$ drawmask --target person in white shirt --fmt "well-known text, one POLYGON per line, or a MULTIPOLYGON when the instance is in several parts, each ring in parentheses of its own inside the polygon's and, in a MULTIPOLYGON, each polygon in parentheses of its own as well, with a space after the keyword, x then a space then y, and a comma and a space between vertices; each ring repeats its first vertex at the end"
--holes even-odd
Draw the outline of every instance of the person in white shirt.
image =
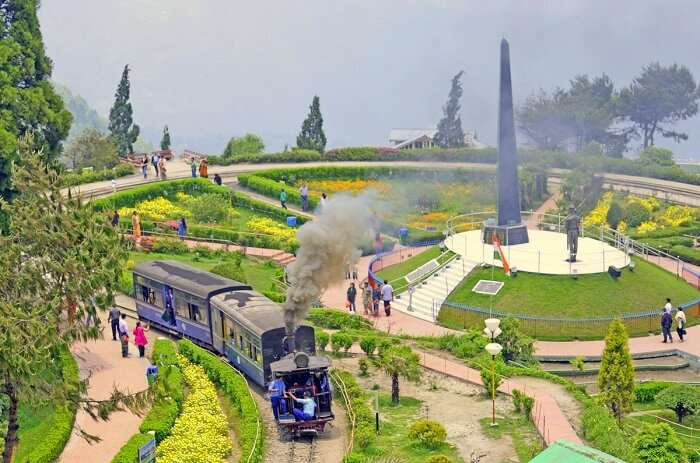
POLYGON ((128 357, 128 347, 129 339, 128 332, 129 334, 128 326, 126 322, 126 314, 122 314, 118 325, 121 344, 121 349, 122 357, 128 357))
POLYGON ((303 405, 302 411, 296 408, 292 410, 293 415, 300 421, 307 421, 315 419, 315 411, 316 405, 315 400, 311 398, 311 394, 307 391, 302 399, 296 397, 290 390, 288 393, 291 398, 295 401, 303 405))
POLYGON ((393 299, 393 288, 387 280, 383 286, 382 285, 381 291, 381 295, 384 307, 384 310, 387 317, 390 316, 391 306, 391 302, 393 299))
POLYGON ((666 303, 664 307, 664 310, 669 313, 673 312, 672 311, 672 307, 671 300, 670 298, 666 298, 666 303))
POLYGON ((675 317, 677 325, 676 331, 680 339, 680 342, 684 342, 684 337, 683 337, 686 333, 685 327, 687 322, 686 318, 686 314, 684 312, 682 307, 678 307, 677 313, 675 317))

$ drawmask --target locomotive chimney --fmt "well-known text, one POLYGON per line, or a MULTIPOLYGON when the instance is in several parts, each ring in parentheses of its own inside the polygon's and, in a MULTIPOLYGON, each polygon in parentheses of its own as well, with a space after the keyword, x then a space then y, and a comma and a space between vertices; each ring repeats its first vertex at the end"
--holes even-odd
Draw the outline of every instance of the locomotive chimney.
POLYGON ((286 338, 287 345, 287 349, 289 353, 295 353, 296 351, 296 347, 295 336, 294 332, 289 332, 288 330, 286 338))

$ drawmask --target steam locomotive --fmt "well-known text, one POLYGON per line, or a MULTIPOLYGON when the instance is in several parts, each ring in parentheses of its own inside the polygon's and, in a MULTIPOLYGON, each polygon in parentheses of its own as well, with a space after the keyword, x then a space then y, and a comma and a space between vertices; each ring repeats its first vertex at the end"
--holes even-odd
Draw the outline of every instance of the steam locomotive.
MULTIPOLYGON (((289 389, 296 388, 298 393, 310 392, 316 404, 313 420, 296 421, 292 414, 280 413, 279 424, 289 432, 296 434, 322 432, 326 424, 334 419, 330 389, 319 388, 319 383, 329 384, 328 371, 331 365, 328 358, 315 355, 315 343, 314 328, 302 324, 290 336, 286 331, 281 307, 247 285, 172 261, 156 260, 139 263, 133 270, 134 291, 138 316, 158 328, 175 336, 187 338, 217 354, 224 356, 231 364, 258 385, 264 387, 275 377, 282 378, 289 389)), ((284 409, 292 410, 295 405, 293 399, 287 397, 284 409)))

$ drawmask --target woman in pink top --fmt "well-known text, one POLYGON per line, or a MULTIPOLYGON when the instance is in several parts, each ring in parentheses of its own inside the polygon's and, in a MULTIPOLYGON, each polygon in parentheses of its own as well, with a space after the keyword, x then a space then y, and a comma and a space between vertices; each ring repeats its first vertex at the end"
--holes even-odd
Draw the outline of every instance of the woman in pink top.
POLYGON ((144 357, 145 353, 145 347, 148 342, 145 333, 148 329, 141 326, 141 322, 139 321, 133 331, 134 337, 134 341, 138 349, 139 353, 139 357, 144 357))

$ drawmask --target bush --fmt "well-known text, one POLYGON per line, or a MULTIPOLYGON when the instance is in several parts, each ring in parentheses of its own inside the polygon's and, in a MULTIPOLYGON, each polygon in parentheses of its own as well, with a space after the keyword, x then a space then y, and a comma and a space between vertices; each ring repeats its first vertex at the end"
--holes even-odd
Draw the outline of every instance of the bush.
POLYGON ((138 433, 131 437, 127 442, 114 457, 111 461, 111 463, 138 463, 138 452, 140 448, 150 441, 154 437, 148 434, 138 433))
POLYGON ((114 179, 133 174, 134 172, 134 167, 129 164, 120 164, 110 169, 96 170, 82 170, 75 172, 68 172, 61 175, 60 180, 61 186, 68 187, 101 181, 114 179))
POLYGON ((353 343, 353 339, 349 334, 342 332, 336 332, 331 335, 331 346, 334 353, 337 354, 341 348, 345 350, 346 354, 348 350, 349 350, 353 343))
POLYGON ((638 227, 641 223, 651 219, 651 215, 650 211, 641 204, 635 201, 627 204, 625 208, 625 221, 629 227, 638 227))
POLYGON ((187 340, 179 340, 177 344, 180 352, 191 361, 203 367, 211 380, 219 386, 219 390, 228 396, 236 409, 240 418, 239 428, 237 436, 243 457, 247 461, 262 462, 263 448, 263 437, 262 422, 255 401, 252 396, 245 378, 223 361, 187 340), (248 460, 248 455, 252 455, 252 459, 248 460))
POLYGON ((408 437, 414 440, 418 441, 419 445, 431 449, 437 448, 444 444, 446 439, 446 431, 443 425, 437 421, 426 419, 421 419, 412 424, 409 430, 408 437))
POLYGON ((261 137, 255 134, 248 133, 241 137, 232 137, 225 148, 223 155, 224 158, 230 158, 247 155, 258 155, 264 150, 265 146, 261 137))
POLYGON ((612 229, 616 229, 620 222, 624 219, 625 215, 624 211, 620 205, 617 201, 612 201, 608 210, 607 215, 607 222, 612 229))
POLYGON ((364 353, 368 355, 368 356, 372 356, 377 346, 377 340, 376 336, 371 335, 363 337, 360 341, 360 347, 364 353))
POLYGON ((240 264, 240 260, 236 266, 236 261, 224 261, 212 268, 210 272, 235 281, 245 284, 247 283, 247 278, 240 264))
POLYGON ((315 308, 310 310, 307 319, 315 325, 323 328, 337 330, 345 329, 348 330, 359 330, 372 328, 371 322, 363 317, 352 315, 344 311, 333 309, 315 308))
POLYGON ((194 220, 198 223, 208 224, 215 223, 222 223, 228 220, 231 216, 236 215, 232 208, 230 195, 221 195, 217 193, 206 193, 199 195, 190 197, 186 202, 187 209, 192 213, 194 220))
POLYGON ((188 246, 182 241, 178 239, 174 238, 160 237, 153 241, 152 252, 156 253, 175 254, 185 254, 189 252, 188 246))
POLYGON ((211 165, 229 165, 243 163, 251 163, 255 164, 266 163, 310 162, 314 162, 323 161, 323 156, 318 152, 313 150, 297 149, 288 151, 275 153, 255 154, 243 154, 232 157, 220 156, 208 156, 208 163, 211 165))
POLYGON ((638 459, 643 463, 686 463, 687 461, 683 444, 671 427, 667 423, 651 424, 643 424, 641 429, 634 438, 634 445, 638 459))
POLYGON ((700 409, 700 392, 697 387, 684 384, 677 384, 669 387, 658 393, 655 398, 656 404, 674 411, 678 421, 681 424, 684 417, 696 414, 700 409))
POLYGON ((156 442, 159 443, 169 436, 172 428, 180 412, 178 405, 174 400, 162 400, 154 403, 151 409, 142 422, 139 428, 140 432, 146 434, 152 430, 155 434, 156 442))
POLYGON ((677 257, 686 262, 697 265, 700 265, 700 250, 694 248, 690 248, 683 246, 672 246, 668 253, 677 257))
POLYGON ((427 463, 453 463, 451 459, 444 455, 435 455, 428 458, 427 463))
POLYGON ((358 365, 360 372, 360 376, 364 377, 368 376, 368 374, 370 363, 368 359, 366 358, 360 358, 358 364, 358 365))
MULTIPOLYGON (((376 436, 374 429, 375 422, 374 414, 368 405, 369 396, 359 385, 353 375, 347 371, 339 370, 333 370, 331 378, 335 385, 334 389, 338 403, 344 398, 340 393, 341 387, 340 381, 347 394, 349 403, 344 404, 354 412, 355 420, 355 443, 362 449, 369 447, 374 440, 376 436)), ((354 461, 363 461, 360 456, 353 453, 347 456, 345 462, 354 461)), ((350 414, 348 413, 348 420, 350 420, 350 414)))
POLYGON ((325 351, 326 348, 329 342, 330 338, 329 334, 317 328, 315 331, 316 347, 321 351, 325 351))
POLYGON ((610 454, 625 461, 634 461, 633 452, 628 437, 619 426, 617 422, 607 410, 607 409, 589 399, 589 403, 585 404, 582 416, 582 427, 584 431, 584 436, 587 441, 591 442, 594 447, 602 451, 610 454))
POLYGON ((645 403, 650 403, 654 401, 657 394, 673 385, 673 383, 658 381, 651 381, 643 383, 637 384, 634 389, 635 399, 636 402, 645 403))

